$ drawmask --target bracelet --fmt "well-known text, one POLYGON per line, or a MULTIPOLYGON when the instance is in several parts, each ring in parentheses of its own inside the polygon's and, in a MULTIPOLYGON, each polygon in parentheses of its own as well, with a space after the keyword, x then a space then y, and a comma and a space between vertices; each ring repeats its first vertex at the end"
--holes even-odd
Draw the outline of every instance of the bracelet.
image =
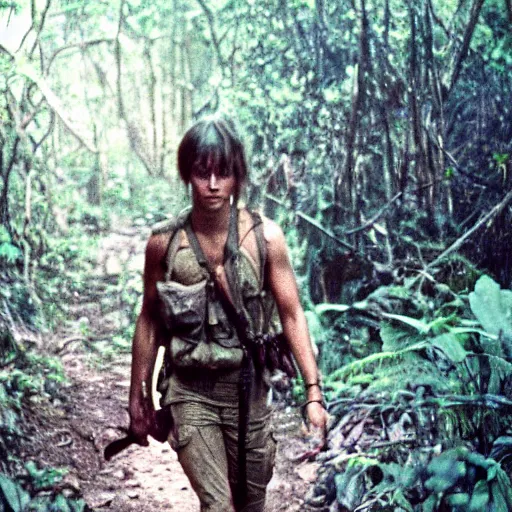
POLYGON ((321 389, 321 386, 319 382, 317 380, 316 382, 310 383, 305 384, 305 389, 308 390, 309 388, 317 386, 317 387, 321 389))
POLYGON ((327 410, 326 402, 322 399, 312 399, 314 400, 309 400, 304 403, 301 407, 301 412, 305 423, 307 421, 306 414, 306 410, 308 405, 312 403, 317 403, 321 404, 324 409, 327 410))

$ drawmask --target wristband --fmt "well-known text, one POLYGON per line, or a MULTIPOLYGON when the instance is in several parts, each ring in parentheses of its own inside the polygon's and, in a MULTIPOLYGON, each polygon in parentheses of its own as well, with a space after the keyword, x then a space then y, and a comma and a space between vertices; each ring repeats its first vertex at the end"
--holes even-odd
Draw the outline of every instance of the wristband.
POLYGON ((304 403, 301 407, 301 411, 304 422, 307 422, 306 411, 308 405, 312 403, 317 403, 321 404, 325 411, 326 410, 327 410, 326 404, 324 400, 322 399, 312 399, 314 400, 309 400, 304 403))
POLYGON ((306 383, 305 385, 305 389, 307 390, 311 388, 317 386, 320 390, 321 388, 321 386, 319 382, 317 380, 316 382, 310 383, 306 383))

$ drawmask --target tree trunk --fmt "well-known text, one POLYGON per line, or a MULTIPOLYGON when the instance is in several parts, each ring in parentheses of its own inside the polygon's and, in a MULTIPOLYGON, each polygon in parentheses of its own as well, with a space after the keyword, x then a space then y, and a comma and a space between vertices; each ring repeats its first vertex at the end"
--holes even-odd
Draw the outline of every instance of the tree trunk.
POLYGON ((482 8, 485 0, 474 0, 471 10, 470 17, 464 33, 462 44, 458 52, 455 57, 453 66, 449 73, 447 88, 445 99, 449 96, 457 82, 461 72, 464 60, 466 58, 474 31, 482 8))
POLYGON ((352 96, 352 104, 346 146, 346 157, 342 174, 337 184, 337 188, 344 186, 346 191, 346 195, 351 216, 351 221, 354 225, 357 221, 354 183, 354 176, 355 146, 359 122, 359 113, 364 99, 365 91, 365 83, 364 78, 366 70, 369 66, 368 41, 368 23, 365 0, 361 0, 361 10, 359 44, 359 56, 355 71, 354 84, 352 96))

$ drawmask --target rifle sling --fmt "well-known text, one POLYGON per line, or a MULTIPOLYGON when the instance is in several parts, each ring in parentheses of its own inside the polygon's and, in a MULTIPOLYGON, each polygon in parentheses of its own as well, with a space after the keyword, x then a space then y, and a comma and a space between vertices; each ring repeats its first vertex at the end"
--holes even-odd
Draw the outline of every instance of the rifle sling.
MULTIPOLYGON (((208 272, 214 284, 216 294, 226 314, 236 330, 239 339, 244 349, 244 355, 238 383, 239 397, 238 407, 239 411, 238 440, 238 477, 234 500, 238 509, 242 509, 247 500, 247 475, 246 452, 246 439, 250 410, 250 401, 253 373, 251 346, 248 336, 248 321, 242 308, 238 311, 222 285, 216 277, 215 273, 210 267, 191 224, 190 215, 185 225, 185 230, 191 247, 199 264, 208 272)), ((240 304, 241 300, 237 277, 236 266, 238 262, 238 213, 236 207, 232 207, 230 217, 227 240, 224 250, 224 266, 227 280, 231 294, 236 303, 240 304)))

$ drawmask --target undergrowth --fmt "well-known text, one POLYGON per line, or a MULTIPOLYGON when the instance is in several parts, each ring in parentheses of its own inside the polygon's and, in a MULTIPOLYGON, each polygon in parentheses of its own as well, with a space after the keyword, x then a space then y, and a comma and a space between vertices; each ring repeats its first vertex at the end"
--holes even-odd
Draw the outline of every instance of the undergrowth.
POLYGON ((328 354, 323 355, 324 386, 333 420, 329 436, 329 450, 325 454, 317 483, 308 498, 310 504, 324 510, 353 511, 396 511, 419 512, 450 511, 512 511, 512 488, 509 478, 512 456, 512 423, 509 416, 512 406, 512 290, 502 290, 494 280, 485 275, 478 279, 472 292, 452 292, 446 284, 430 283, 428 289, 415 288, 406 282, 401 288, 381 287, 362 301, 350 305, 322 304, 317 306, 316 311, 329 336, 320 349, 332 351, 336 347, 335 333, 339 331, 339 353, 330 357, 344 362, 334 370, 328 354), (353 340, 366 339, 357 357, 350 347, 353 340))

